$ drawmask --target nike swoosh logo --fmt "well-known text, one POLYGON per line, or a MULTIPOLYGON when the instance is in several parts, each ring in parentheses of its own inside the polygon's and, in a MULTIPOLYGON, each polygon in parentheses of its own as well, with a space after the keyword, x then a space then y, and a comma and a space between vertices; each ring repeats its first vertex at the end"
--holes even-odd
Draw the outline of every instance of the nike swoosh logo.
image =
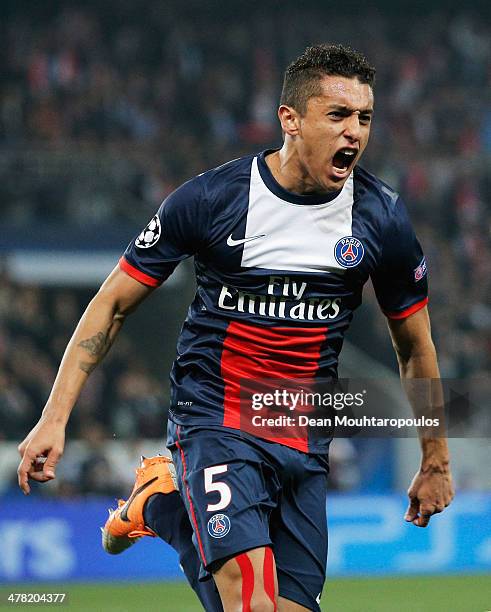
POLYGON ((258 239, 266 236, 266 234, 262 234, 250 237, 246 237, 241 239, 234 239, 232 238, 232 234, 230 234, 230 235, 227 239, 227 245, 231 247, 243 244, 244 243, 258 239))
POLYGON ((135 497, 149 486, 158 479, 158 476, 155 477, 143 484, 134 491, 128 499, 124 505, 120 515, 121 520, 127 522, 131 522, 127 515, 130 506, 135 497))

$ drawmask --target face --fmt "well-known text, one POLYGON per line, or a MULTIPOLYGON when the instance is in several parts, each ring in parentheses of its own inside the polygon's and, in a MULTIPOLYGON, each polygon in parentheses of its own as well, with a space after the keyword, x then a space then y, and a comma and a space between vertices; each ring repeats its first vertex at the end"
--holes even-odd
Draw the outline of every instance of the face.
POLYGON ((307 108, 303 117, 288 107, 280 107, 280 116, 285 133, 291 140, 303 191, 330 191, 340 189, 349 176, 354 166, 360 158, 368 142, 373 110, 373 93, 370 85, 361 83, 357 78, 348 78, 336 76, 324 76, 321 81, 321 95, 310 98, 307 103, 307 108), (282 109, 287 109, 291 114, 290 119, 287 112, 283 118, 281 114, 282 109), (287 119, 286 130, 283 119, 287 119))

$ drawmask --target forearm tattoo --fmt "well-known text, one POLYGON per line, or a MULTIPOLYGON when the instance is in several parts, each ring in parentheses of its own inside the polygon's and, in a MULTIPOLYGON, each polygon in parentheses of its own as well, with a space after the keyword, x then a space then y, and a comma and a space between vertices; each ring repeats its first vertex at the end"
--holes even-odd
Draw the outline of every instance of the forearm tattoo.
POLYGON ((110 337, 111 325, 108 331, 104 333, 105 332, 100 331, 95 335, 90 338, 80 341, 78 346, 86 350, 89 355, 95 358, 95 361, 80 361, 79 366, 81 370, 88 374, 90 374, 105 355, 111 346, 112 338, 110 337))
POLYGON ((108 351, 114 339, 116 334, 123 322, 125 317, 122 313, 116 313, 113 317, 113 319, 108 328, 107 331, 100 331, 90 338, 81 341, 76 345, 86 350, 89 355, 96 359, 93 361, 79 361, 79 368, 84 372, 88 374, 92 372, 108 351))
POLYGON ((88 353, 92 356, 97 357, 104 353, 107 344, 108 338, 109 333, 98 332, 97 334, 86 340, 81 341, 78 345, 79 346, 86 349, 88 353))

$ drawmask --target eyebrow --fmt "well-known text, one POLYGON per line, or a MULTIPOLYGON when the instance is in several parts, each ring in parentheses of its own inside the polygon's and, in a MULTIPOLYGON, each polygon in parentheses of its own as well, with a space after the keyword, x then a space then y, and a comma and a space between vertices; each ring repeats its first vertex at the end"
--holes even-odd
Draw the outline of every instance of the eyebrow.
MULTIPOLYGON (((358 112, 359 109, 353 109, 345 105, 340 105, 334 104, 329 106, 330 110, 340 110, 349 113, 358 112)), ((371 115, 375 112, 374 111, 373 109, 363 109, 359 111, 360 114, 366 114, 371 115)))

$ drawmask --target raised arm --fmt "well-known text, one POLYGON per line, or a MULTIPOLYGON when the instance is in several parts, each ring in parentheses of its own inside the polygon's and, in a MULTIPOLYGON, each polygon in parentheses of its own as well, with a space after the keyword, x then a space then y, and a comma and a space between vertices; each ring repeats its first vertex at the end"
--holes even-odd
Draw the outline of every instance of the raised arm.
MULTIPOLYGON (((397 356, 402 383, 407 392, 409 400, 416 414, 421 417, 421 400, 424 395, 424 407, 427 407, 426 400, 431 402, 430 410, 435 413, 443 413, 442 396, 438 381, 439 373, 435 348, 431 337, 430 322, 426 306, 415 313, 403 319, 387 319, 393 345, 397 356), (412 385, 411 379, 426 379, 412 385)), ((426 527, 432 515, 441 512, 453 500, 454 492, 449 464, 449 453, 446 437, 430 435, 424 429, 419 431, 422 454, 420 467, 411 484, 408 493, 410 502, 404 519, 419 527, 426 527)))
POLYGON ((72 410, 89 375, 105 356, 122 326, 125 319, 154 289, 132 278, 117 266, 103 284, 98 292, 88 306, 67 346, 51 392, 41 416, 37 424, 18 447, 21 459, 18 471, 18 480, 20 488, 27 494, 31 491, 27 480, 31 478, 39 482, 45 482, 55 478, 55 470, 64 448, 65 428, 72 410))

